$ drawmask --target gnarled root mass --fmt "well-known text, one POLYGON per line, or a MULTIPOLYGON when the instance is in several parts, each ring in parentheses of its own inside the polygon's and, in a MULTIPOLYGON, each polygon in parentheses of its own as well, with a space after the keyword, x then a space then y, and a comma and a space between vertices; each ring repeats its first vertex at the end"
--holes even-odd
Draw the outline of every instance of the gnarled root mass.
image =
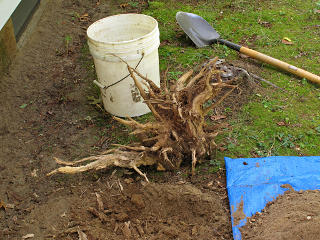
POLYGON ((222 81, 220 75, 220 71, 216 69, 215 65, 217 57, 205 65, 197 74, 193 74, 193 69, 187 72, 179 78, 169 91, 165 83, 163 88, 160 88, 151 81, 129 66, 128 67, 131 76, 140 92, 141 95, 155 117, 155 121, 142 124, 131 118, 124 119, 113 117, 118 121, 132 128, 131 134, 138 137, 139 142, 128 146, 118 145, 118 148, 109 150, 97 156, 93 156, 74 162, 66 162, 56 159, 57 163, 67 166, 56 169, 47 175, 51 175, 57 173, 74 173, 86 171, 92 169, 96 170, 113 166, 116 166, 135 169, 141 175, 147 179, 145 175, 137 168, 142 165, 157 165, 158 170, 169 170, 179 168, 183 160, 190 160, 192 167, 192 174, 195 174, 195 167, 197 162, 202 159, 216 147, 215 138, 219 133, 219 126, 213 122, 209 127, 206 122, 205 118, 208 113, 219 105, 237 86, 232 83, 236 80, 222 81), (91 163, 76 167, 67 165, 73 165, 91 160, 91 163), (143 79, 143 82, 138 81, 137 76, 143 79), (146 86, 147 91, 145 89, 142 84, 146 86))

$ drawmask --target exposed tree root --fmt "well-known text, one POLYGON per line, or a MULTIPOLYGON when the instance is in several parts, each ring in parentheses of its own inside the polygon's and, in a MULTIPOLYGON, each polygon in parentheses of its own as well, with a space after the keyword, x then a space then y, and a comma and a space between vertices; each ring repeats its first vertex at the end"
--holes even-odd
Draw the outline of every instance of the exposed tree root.
POLYGON ((232 83, 237 79, 222 82, 220 75, 220 71, 215 68, 217 57, 207 64, 193 77, 193 70, 188 71, 178 79, 175 85, 171 87, 171 91, 167 90, 166 83, 162 89, 148 79, 129 66, 128 67, 131 76, 140 92, 141 95, 155 117, 156 121, 143 124, 138 122, 131 118, 126 120, 114 116, 114 119, 132 128, 131 134, 138 137, 139 142, 130 146, 116 145, 118 149, 112 149, 100 155, 88 157, 72 163, 56 159, 56 162, 65 166, 52 171, 48 175, 59 173, 76 173, 94 169, 95 170, 116 166, 134 169, 147 180, 147 176, 137 168, 142 165, 152 165, 156 164, 159 170, 167 170, 179 168, 183 160, 191 161, 192 174, 195 174, 196 163, 200 161, 216 147, 214 139, 219 133, 219 126, 213 122, 213 126, 208 126, 205 120, 205 118, 209 111, 215 108, 229 96, 233 90, 238 87, 232 83), (73 165, 90 160, 89 164, 78 166, 73 165), (138 81, 137 76, 143 79, 143 81, 138 81), (147 87, 147 91, 144 90, 143 84, 147 87))
POLYGON ((152 165, 156 164, 155 158, 150 157, 146 155, 146 154, 142 152, 138 152, 131 150, 129 151, 123 150, 119 149, 113 149, 113 151, 109 151, 105 154, 98 155, 89 157, 73 162, 66 162, 59 159, 55 157, 55 160, 58 164, 65 165, 64 167, 61 167, 47 174, 49 176, 58 173, 72 174, 85 171, 92 170, 97 170, 116 166, 118 167, 131 168, 138 172, 142 176, 148 181, 146 175, 141 172, 138 168, 138 166, 145 165, 152 165), (74 165, 84 162, 90 162, 88 164, 76 167, 74 165))

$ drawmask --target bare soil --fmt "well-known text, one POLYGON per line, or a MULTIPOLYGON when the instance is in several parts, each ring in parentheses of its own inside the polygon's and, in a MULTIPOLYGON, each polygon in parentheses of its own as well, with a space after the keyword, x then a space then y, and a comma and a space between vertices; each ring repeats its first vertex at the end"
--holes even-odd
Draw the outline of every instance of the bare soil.
POLYGON ((78 230, 82 231, 91 239, 232 239, 229 208, 225 186, 225 176, 223 170, 213 175, 205 170, 194 178, 189 177, 190 165, 176 172, 158 173, 151 168, 145 169, 152 184, 146 184, 141 177, 130 171, 119 169, 73 175, 57 175, 49 178, 45 175, 58 166, 53 160, 54 156, 69 161, 96 153, 107 148, 122 135, 127 136, 127 130, 116 124, 108 114, 102 113, 93 105, 89 104, 88 97, 96 96, 96 90, 92 83, 95 78, 92 58, 86 49, 86 28, 97 19, 118 13, 139 11, 139 7, 133 9, 119 1, 73 0, 55 0, 48 3, 34 32, 24 47, 20 49, 9 70, 0 80, 0 182, 0 239, 20 239, 28 234, 34 234, 33 239, 79 239, 78 230), (97 193, 101 197, 100 206, 97 205, 97 193), (117 129, 117 136, 113 135, 115 129, 117 129))
POLYGON ((287 240, 285 239, 296 240, 300 239, 309 240, 318 239, 320 232, 320 205, 319 201, 320 195, 320 191, 303 191, 297 192, 290 190, 291 191, 286 191, 284 195, 278 197, 275 201, 268 203, 265 209, 260 213, 248 219, 248 223, 240 229, 242 234, 243 239, 262 240, 280 239, 287 240))

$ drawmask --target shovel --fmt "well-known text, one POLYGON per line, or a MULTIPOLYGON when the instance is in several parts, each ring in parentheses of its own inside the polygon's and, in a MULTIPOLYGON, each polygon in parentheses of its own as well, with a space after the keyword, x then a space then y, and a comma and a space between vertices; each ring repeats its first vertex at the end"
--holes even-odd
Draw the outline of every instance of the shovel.
POLYGON ((256 51, 220 38, 219 33, 205 20, 201 17, 193 13, 181 12, 176 13, 176 19, 178 23, 183 30, 195 44, 198 47, 202 47, 210 45, 214 43, 219 43, 248 56, 279 68, 303 78, 305 78, 315 83, 320 84, 320 77, 314 74, 304 70, 296 67, 287 63, 271 57, 256 51))

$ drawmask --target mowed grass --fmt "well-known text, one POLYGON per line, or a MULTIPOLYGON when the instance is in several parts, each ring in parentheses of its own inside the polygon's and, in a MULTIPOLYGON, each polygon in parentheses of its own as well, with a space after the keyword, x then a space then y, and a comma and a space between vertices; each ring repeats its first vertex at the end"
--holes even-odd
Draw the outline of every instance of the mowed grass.
MULTIPOLYGON (((198 49, 194 47, 176 23, 175 16, 177 11, 193 12, 203 17, 220 33, 222 38, 246 45, 256 50, 314 73, 320 76, 320 13, 316 10, 320 9, 320 2, 309 0, 281 0, 248 1, 243 0, 223 1, 202 1, 188 0, 182 1, 163 0, 150 2, 150 7, 142 13, 153 16, 159 23, 162 44, 159 49, 161 71, 168 69, 169 78, 177 79, 186 69, 198 67, 207 59, 217 56, 228 61, 239 60, 250 63, 251 59, 241 59, 236 52, 220 45, 198 49), (293 45, 285 45, 281 40, 286 37, 292 41, 293 45)), ((262 85, 265 89, 262 93, 249 96, 249 101, 233 118, 229 120, 230 127, 219 138, 219 142, 225 151, 217 151, 216 159, 222 162, 223 156, 234 157, 250 157, 284 155, 302 156, 307 155, 320 155, 320 90, 319 86, 265 64, 261 63, 259 72, 260 76, 286 90, 282 91, 275 89, 268 85, 262 85)))

